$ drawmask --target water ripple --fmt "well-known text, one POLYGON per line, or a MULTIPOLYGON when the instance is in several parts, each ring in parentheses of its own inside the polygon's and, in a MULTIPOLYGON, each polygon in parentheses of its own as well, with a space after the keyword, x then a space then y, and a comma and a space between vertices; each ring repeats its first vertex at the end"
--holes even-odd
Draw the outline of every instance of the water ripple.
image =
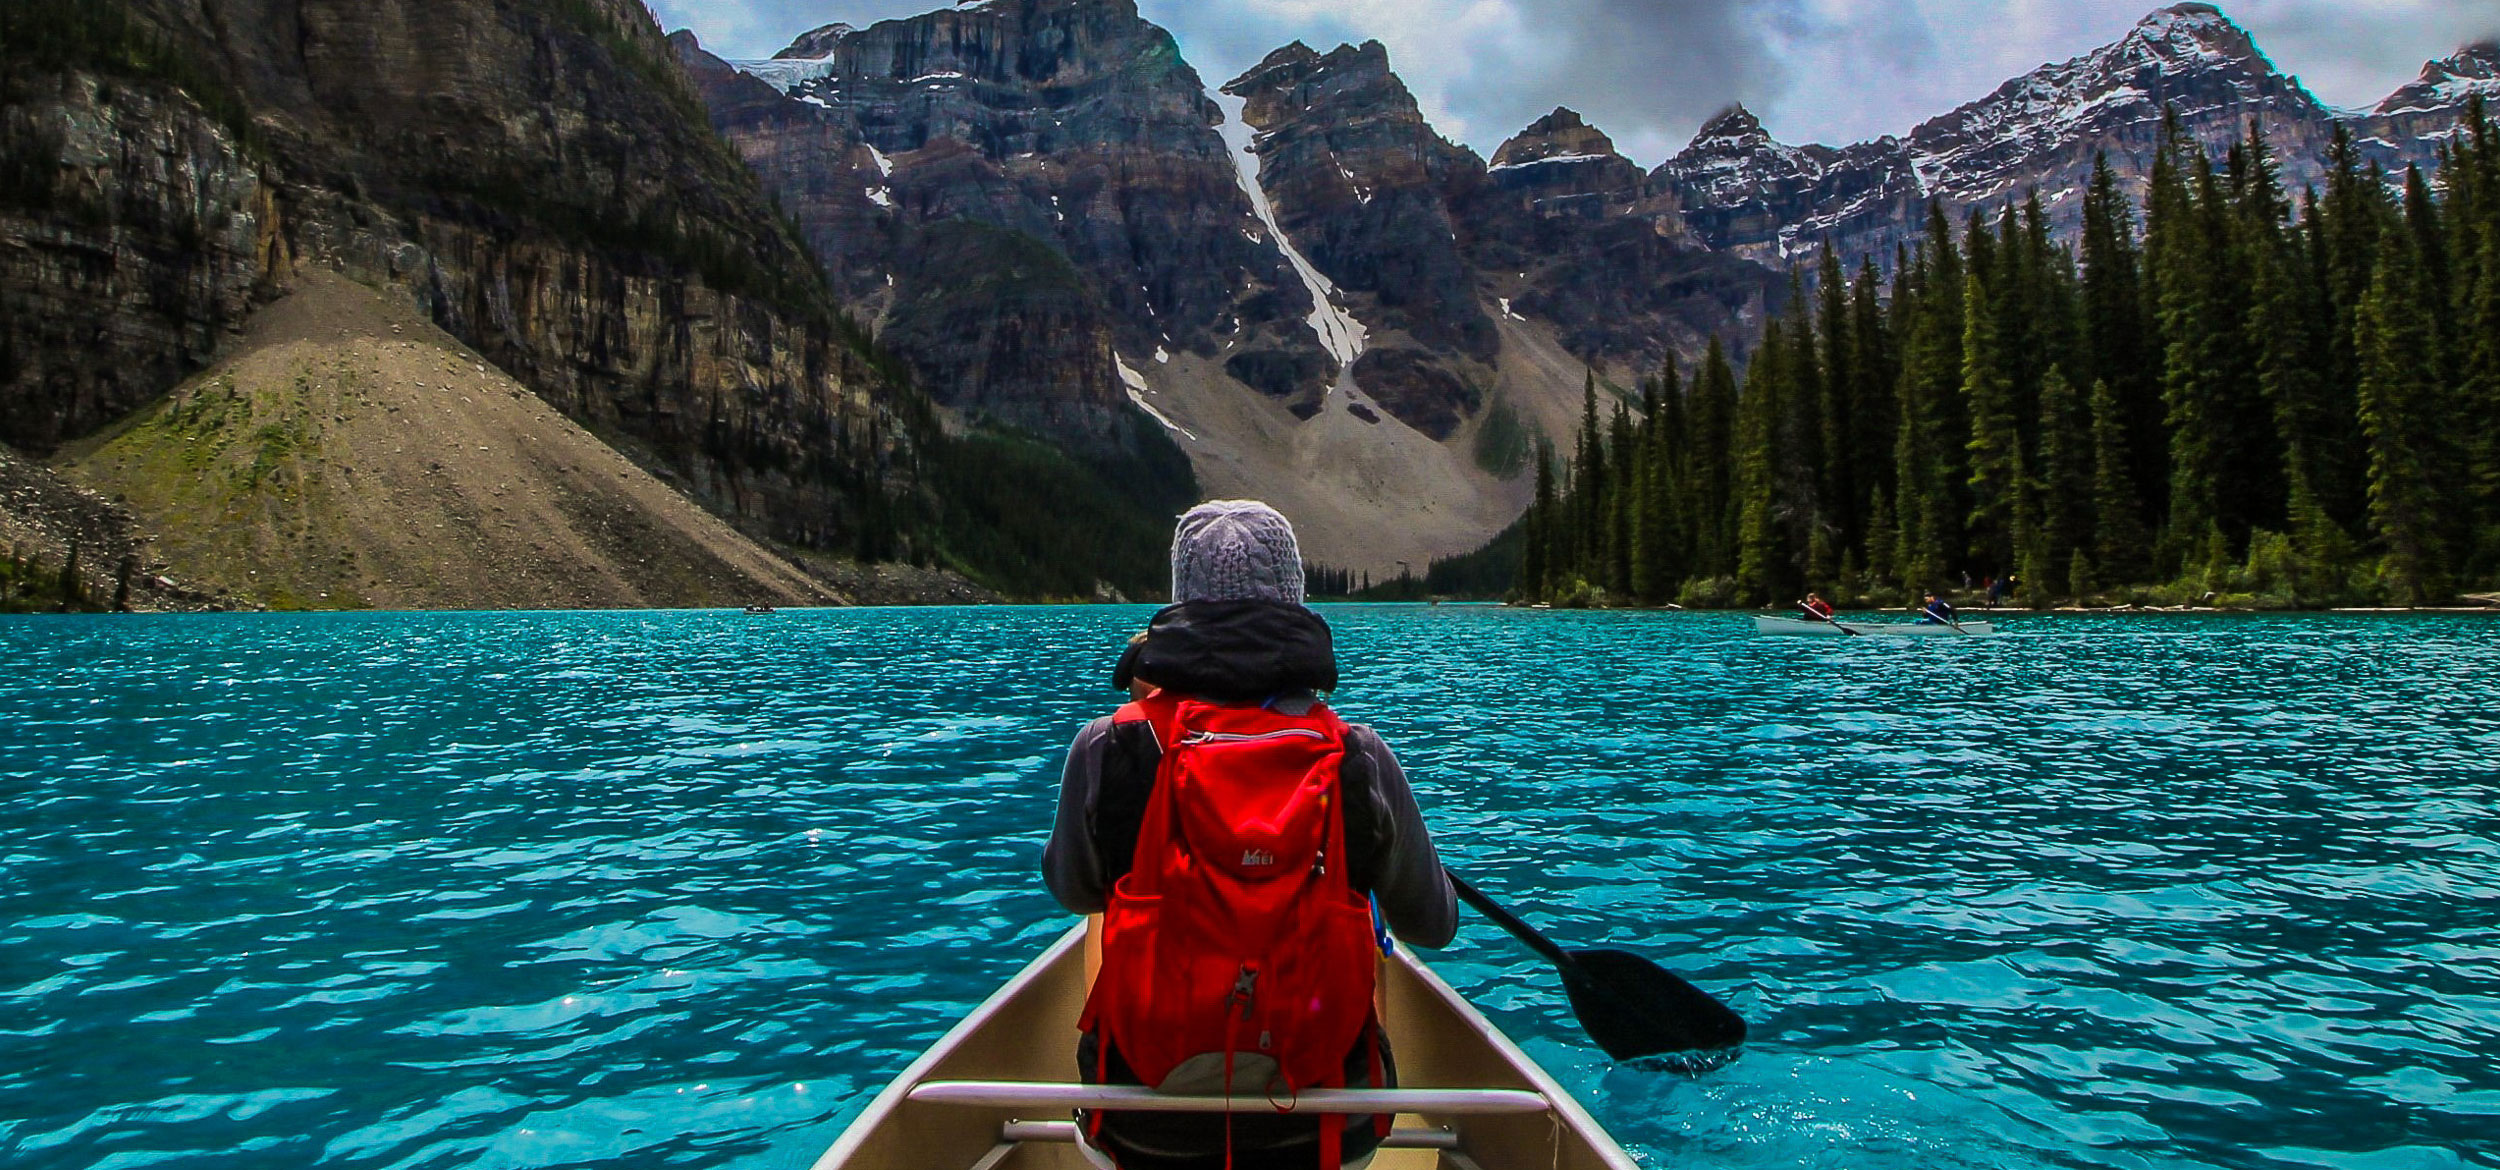
MULTIPOLYGON (((0 619, 0 1161, 15 1170, 98 1167, 803 1166, 883 1081, 1064 925, 1033 875, 1067 736, 1107 705, 1106 665, 1144 610, 1091 608, 825 612, 0 619)), ((1448 855, 1566 941, 1645 951, 1736 1003, 1757 1030, 1745 1058, 1695 1080, 1610 1068, 1579 1034, 1543 965, 1473 923, 1437 964, 1649 1161, 1699 1167, 2500 1167, 2500 813, 2495 812, 2500 643, 2474 618, 2031 620, 1998 641, 1762 640, 1730 618, 1354 607, 1330 610, 1347 667, 1340 707, 1399 746, 1448 855)))

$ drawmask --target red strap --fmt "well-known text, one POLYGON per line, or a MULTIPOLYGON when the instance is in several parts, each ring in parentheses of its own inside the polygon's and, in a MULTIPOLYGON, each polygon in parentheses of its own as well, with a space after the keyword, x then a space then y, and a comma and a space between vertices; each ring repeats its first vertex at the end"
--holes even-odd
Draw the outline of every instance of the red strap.
POLYGON ((1236 1031, 1236 1015, 1228 1012, 1226 1026, 1225 1045, 1224 1095, 1228 1101, 1224 1116, 1225 1170, 1233 1170, 1234 1162, 1233 1114, 1230 1099, 1232 1095, 1237 1040, 1236 1031))

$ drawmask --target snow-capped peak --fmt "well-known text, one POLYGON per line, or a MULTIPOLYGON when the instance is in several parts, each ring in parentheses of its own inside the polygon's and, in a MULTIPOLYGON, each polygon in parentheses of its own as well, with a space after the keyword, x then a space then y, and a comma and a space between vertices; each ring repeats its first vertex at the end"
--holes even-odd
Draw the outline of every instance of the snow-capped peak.
POLYGON ((2229 63, 2252 64, 2267 72, 2273 71, 2249 33, 2211 3, 2192 2, 2173 5, 2150 13, 2115 47, 2114 59, 2131 62, 2140 55, 2151 55, 2174 68, 2188 63, 2229 63))
POLYGON ((857 31, 852 25, 836 22, 819 27, 797 37, 791 45, 775 55, 776 59, 803 60, 820 60, 831 56, 837 44, 857 31))
POLYGON ((1758 119, 1743 104, 1732 105, 1707 121, 1697 133, 1690 149, 1702 149, 1705 143, 1722 142, 1741 143, 1748 146, 1770 140, 1758 119))
POLYGON ((2500 100, 2500 42, 2484 42, 2466 47, 2447 58, 2427 63, 2418 79, 2397 90, 2377 106, 2375 112, 2382 115, 2439 111, 2460 108, 2477 93, 2489 100, 2500 100))
POLYGON ((2215 4, 2199 2, 2188 2, 2171 5, 2149 14, 2136 25, 2137 30, 2151 36, 2166 37, 2178 32, 2186 32, 2192 35, 2209 35, 2227 30, 2236 31, 2238 27, 2215 4))
POLYGON ((1619 157, 1610 138, 1567 107, 1557 107, 1553 112, 1537 120, 1501 146, 1491 160, 1491 169, 1498 171, 1544 163, 1603 159, 1619 157))

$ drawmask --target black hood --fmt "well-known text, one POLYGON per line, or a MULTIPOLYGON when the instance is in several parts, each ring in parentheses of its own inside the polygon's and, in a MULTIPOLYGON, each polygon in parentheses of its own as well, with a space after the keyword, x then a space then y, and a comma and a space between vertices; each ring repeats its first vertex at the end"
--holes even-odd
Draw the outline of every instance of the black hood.
POLYGON ((1259 701, 1284 692, 1334 690, 1339 680, 1330 629, 1315 613, 1299 605, 1261 600, 1185 602, 1158 611, 1142 641, 1132 643, 1114 671, 1114 686, 1125 690, 1134 675, 1173 691, 1224 702, 1259 701))

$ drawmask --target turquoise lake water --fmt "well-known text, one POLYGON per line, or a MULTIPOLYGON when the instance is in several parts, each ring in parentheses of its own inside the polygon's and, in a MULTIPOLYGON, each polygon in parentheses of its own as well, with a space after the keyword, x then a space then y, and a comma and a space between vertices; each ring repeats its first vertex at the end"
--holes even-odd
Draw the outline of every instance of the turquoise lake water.
MULTIPOLYGON (((103 1167, 803 1167, 889 1076, 1067 925, 1035 876, 1066 739, 1109 704, 1107 668, 1145 608, 713 613, 0 618, 0 1166, 21 1170, 103 1167)), ((1697 1079, 1611 1068, 1573 1025, 1549 971, 1476 919, 1435 965, 1564 1081, 1648 1164, 1681 1167, 2500 1167, 2500 622, 2466 617, 2018 619, 2000 640, 1774 640, 1727 616, 1329 607, 1347 672, 1339 710, 1380 728, 1405 759, 1446 857, 1567 943, 1638 949, 1734 1003, 1755 1029, 1743 1058, 1697 1079)))

